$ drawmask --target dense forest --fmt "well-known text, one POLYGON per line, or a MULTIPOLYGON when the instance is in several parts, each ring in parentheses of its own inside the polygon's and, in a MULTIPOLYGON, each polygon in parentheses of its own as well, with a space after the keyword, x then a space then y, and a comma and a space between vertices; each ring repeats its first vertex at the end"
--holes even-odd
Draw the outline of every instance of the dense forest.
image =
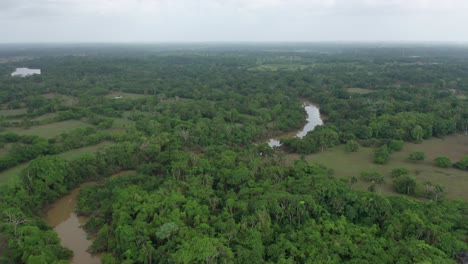
MULTIPOLYGON (((342 177, 331 168, 306 160, 307 155, 323 153, 342 145, 352 156, 363 148, 372 148, 373 164, 386 164, 407 144, 424 144, 425 140, 455 136, 468 137, 468 48, 459 46, 380 45, 330 44, 124 45, 50 45, 26 46, 0 45, 0 172, 25 167, 0 184, 0 263, 68 263, 74 251, 64 247, 55 231, 45 222, 44 213, 52 203, 86 181, 98 184, 81 188, 76 209, 77 214, 89 217, 84 228, 94 240, 88 252, 99 255, 103 263, 466 263, 468 259, 468 198, 448 199, 444 196, 450 190, 440 182, 420 182, 416 172, 404 167, 394 168, 391 173, 393 196, 376 192, 385 179, 381 174, 369 170, 350 178, 342 177), (281 136, 304 126, 306 118, 303 101, 319 106, 324 123, 302 138, 281 136), (15 69, 22 67, 41 69, 41 74, 24 77, 10 76, 15 69), (102 144, 98 150, 69 159, 67 153, 102 144), (283 146, 271 148, 266 142, 278 135, 283 146), (357 181, 365 183, 369 191, 352 188, 357 181), (121 171, 132 172, 122 176, 112 176, 121 171)), ((468 146, 456 161, 444 155, 429 161, 437 171, 454 170, 466 182, 468 175, 468 146)), ((417 164, 426 159, 426 152, 411 152, 407 162, 417 164)))

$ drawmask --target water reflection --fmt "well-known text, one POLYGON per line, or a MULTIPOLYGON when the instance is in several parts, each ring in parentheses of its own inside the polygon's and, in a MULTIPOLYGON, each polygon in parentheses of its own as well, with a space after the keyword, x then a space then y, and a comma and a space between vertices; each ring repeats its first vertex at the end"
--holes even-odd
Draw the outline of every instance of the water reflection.
MULTIPOLYGON (((295 137, 302 138, 309 132, 313 130, 317 125, 321 125, 323 124, 323 120, 321 119, 320 112, 318 107, 312 104, 310 104, 304 103, 304 108, 306 111, 307 115, 306 124, 302 130, 296 133, 295 137)), ((283 144, 281 144, 279 139, 270 139, 268 143, 269 147, 279 147, 283 144)), ((283 138, 288 137, 288 134, 285 135, 281 137, 283 138)))
POLYGON ((11 72, 11 76, 15 76, 24 77, 35 74, 41 74, 41 70, 39 69, 20 68, 15 68, 17 69, 12 73, 11 72))

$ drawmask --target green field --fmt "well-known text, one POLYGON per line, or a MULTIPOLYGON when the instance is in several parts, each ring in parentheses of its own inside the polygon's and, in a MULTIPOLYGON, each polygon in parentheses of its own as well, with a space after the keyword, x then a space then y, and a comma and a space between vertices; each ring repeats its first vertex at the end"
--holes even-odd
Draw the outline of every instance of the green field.
POLYGON ((248 70, 251 70, 256 71, 254 70, 261 71, 271 71, 286 70, 290 71, 303 70, 309 67, 310 66, 298 64, 264 64, 256 67, 251 68, 248 70))
POLYGON ((53 123, 36 126, 27 129, 19 127, 10 127, 3 129, 2 133, 8 132, 12 132, 21 135, 36 135, 45 138, 52 138, 65 132, 81 127, 88 126, 92 126, 84 122, 76 120, 68 120, 66 121, 53 123))
POLYGON ((67 106, 71 106, 75 105, 79 103, 79 98, 77 97, 66 95, 59 94, 55 93, 48 93, 41 95, 44 97, 51 100, 54 99, 60 101, 62 104, 67 106))
MULTIPOLYGON (((404 167, 410 170, 420 184, 429 181, 435 184, 439 184, 445 187, 446 197, 450 199, 460 199, 468 200, 468 172, 452 168, 445 169, 434 166, 433 159, 439 156, 447 156, 451 158, 452 162, 457 161, 462 157, 468 155, 468 136, 460 135, 456 135, 440 139, 435 138, 425 141, 421 144, 406 143, 402 151, 391 154, 389 162, 384 165, 373 164, 373 148, 367 148, 361 147, 356 153, 349 153, 344 150, 344 146, 339 146, 317 154, 309 155, 305 157, 307 161, 322 164, 334 170, 336 178, 344 178, 357 177, 358 181, 353 187, 359 190, 367 190, 370 184, 360 179, 361 172, 368 171, 375 171, 381 173, 385 178, 385 183, 381 186, 377 186, 377 192, 381 192, 385 194, 395 194, 392 188, 392 183, 391 172, 393 168, 404 167), (409 153, 414 151, 423 151, 426 155, 426 160, 419 162, 412 162, 408 160, 409 153)), ((287 156, 289 160, 299 159, 299 155, 291 154, 287 156)))
POLYGON ((59 156, 60 156, 67 160, 72 160, 77 158, 83 154, 86 153, 94 153, 98 151, 99 149, 113 144, 113 142, 107 141, 100 143, 96 145, 88 146, 68 151, 59 154, 59 156))
POLYGON ((19 174, 22 170, 28 166, 29 162, 28 162, 21 164, 7 170, 0 172, 0 185, 3 184, 13 182, 16 178, 15 176, 19 175, 19 174))
POLYGON ((361 94, 365 94, 374 92, 376 91, 368 89, 360 88, 349 88, 348 87, 347 92, 352 93, 361 94))
POLYGON ((21 108, 19 109, 6 109, 0 110, 0 116, 10 116, 24 114, 28 111, 27 110, 26 108, 21 108))
MULTIPOLYGON (((81 155, 85 153, 93 153, 97 152, 100 148, 114 144, 112 142, 102 142, 98 144, 68 151, 58 154, 60 156, 67 160, 72 160, 77 158, 81 155)), ((0 172, 0 184, 8 183, 14 180, 15 176, 17 176, 22 170, 28 166, 29 162, 24 163, 4 171, 0 172)))
POLYGON ((148 97, 150 97, 153 95, 137 94, 133 93, 119 92, 113 92, 105 96, 108 98, 113 98, 121 96, 122 98, 120 99, 140 99, 148 97))

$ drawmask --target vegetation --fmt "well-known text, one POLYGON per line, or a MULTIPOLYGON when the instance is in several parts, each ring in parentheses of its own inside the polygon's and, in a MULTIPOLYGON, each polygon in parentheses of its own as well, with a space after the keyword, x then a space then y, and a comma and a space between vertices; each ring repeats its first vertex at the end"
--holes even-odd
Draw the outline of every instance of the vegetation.
POLYGON ((384 145, 375 150, 374 155, 374 162, 377 164, 385 164, 387 163, 389 159, 390 153, 388 149, 387 145, 384 145))
POLYGON ((457 161, 454 168, 443 169, 447 174, 457 172, 458 178, 437 174, 437 179, 421 181, 421 168, 439 169, 431 163, 406 161, 439 157, 424 149, 425 141, 467 131, 468 103, 458 95, 468 93, 468 57, 461 48, 425 48, 403 47, 416 54, 427 54, 417 58, 401 56, 401 48, 344 47, 296 44, 291 46, 259 47, 246 46, 198 48, 147 46, 64 47, 59 51, 49 48, 16 50, 0 49, 0 56, 31 56, 27 61, 12 61, 0 64, 0 171, 24 167, 11 184, 0 186, 0 257, 2 263, 67 263, 73 252, 61 246, 57 234, 40 218, 47 206, 85 181, 99 181, 97 185, 82 187, 76 211, 89 219, 84 227, 94 239, 90 252, 103 254, 102 263, 363 263, 455 263, 467 253, 468 202, 450 199, 457 188, 445 188, 445 181, 456 180, 462 190, 468 167, 468 157, 445 155, 457 161), (325 122, 302 138, 282 136, 283 147, 271 149, 265 142, 269 138, 297 130, 304 125, 306 114, 301 104, 306 99, 319 105, 325 122), (23 65, 44 69, 43 74, 23 78, 9 76, 13 68, 23 65), (97 154, 70 155, 74 151, 98 147, 97 154), (135 175, 108 178, 121 170, 135 170, 135 175), (387 185, 400 195, 387 196, 387 185))
POLYGON ((424 152, 416 151, 418 152, 414 152, 410 153, 409 158, 412 161, 421 161, 425 159, 426 157, 426 156, 424 152))
POLYGON ((451 162, 450 158, 446 157, 436 157, 438 158, 434 159, 435 165, 438 167, 444 168, 448 168, 452 166, 452 162, 451 162))

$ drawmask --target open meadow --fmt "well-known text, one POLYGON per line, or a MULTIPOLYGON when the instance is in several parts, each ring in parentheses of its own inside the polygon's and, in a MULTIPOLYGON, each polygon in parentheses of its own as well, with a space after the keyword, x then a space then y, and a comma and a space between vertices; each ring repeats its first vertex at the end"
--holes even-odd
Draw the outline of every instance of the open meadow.
MULTIPOLYGON (((446 197, 450 199, 461 199, 468 200, 468 172, 453 168, 440 168, 435 166, 433 161, 436 157, 443 156, 448 156, 454 163, 461 158, 468 155, 468 136, 458 134, 442 138, 434 138, 427 140, 420 144, 406 143, 402 151, 393 153, 390 156, 389 163, 382 165, 373 163, 373 154, 374 148, 360 147, 357 152, 347 152, 343 145, 332 148, 320 153, 305 156, 305 159, 309 162, 322 164, 334 170, 335 177, 349 179, 355 176, 359 181, 352 186, 358 190, 366 190, 370 186, 370 182, 366 182, 359 177, 362 172, 376 172, 380 173, 384 176, 385 182, 382 186, 377 186, 377 192, 393 195, 397 193, 393 192, 392 183, 391 171, 396 168, 404 167, 411 171, 411 175, 416 178, 420 187, 424 182, 429 181, 435 184, 439 184, 445 187, 446 197), (426 155, 426 160, 418 162, 410 161, 408 158, 409 154, 415 151, 423 151, 426 155)), ((288 154, 287 157, 289 161, 301 158, 296 154, 288 154)))
POLYGON ((61 134, 61 133, 69 131, 78 128, 88 126, 92 126, 82 121, 74 120, 67 120, 67 121, 51 123, 42 125, 34 126, 29 128, 15 127, 10 127, 6 128, 1 132, 4 133, 11 132, 20 135, 37 135, 37 136, 49 139, 61 134))

